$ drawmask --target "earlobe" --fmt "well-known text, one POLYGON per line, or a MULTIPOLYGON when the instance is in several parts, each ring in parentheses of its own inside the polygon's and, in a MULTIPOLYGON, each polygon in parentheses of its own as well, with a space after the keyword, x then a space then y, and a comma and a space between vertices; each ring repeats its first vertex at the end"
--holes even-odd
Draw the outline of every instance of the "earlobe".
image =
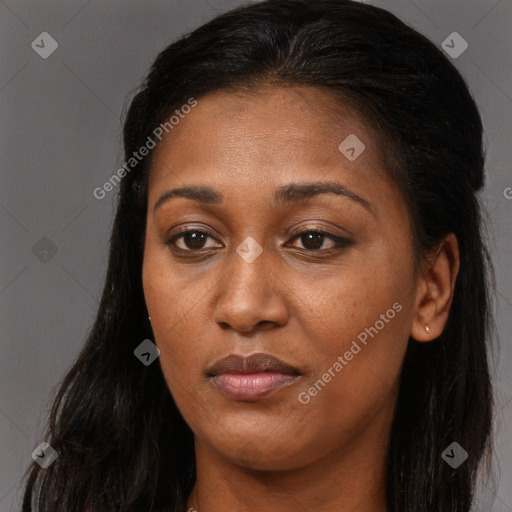
POLYGON ((438 338, 442 333, 447 322, 455 290, 455 285, 460 263, 458 245, 456 237, 452 232, 442 240, 433 256, 428 258, 423 275, 418 283, 416 307, 411 328, 410 336, 418 342, 427 342, 438 338))

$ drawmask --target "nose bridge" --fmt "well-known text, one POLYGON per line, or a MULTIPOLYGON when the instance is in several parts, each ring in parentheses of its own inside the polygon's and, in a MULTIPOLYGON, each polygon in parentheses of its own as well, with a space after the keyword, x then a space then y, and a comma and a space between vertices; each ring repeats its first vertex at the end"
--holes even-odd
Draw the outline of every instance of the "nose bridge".
POLYGON ((255 238, 248 236, 229 254, 230 262, 219 283, 218 301, 215 305, 214 317, 218 324, 228 324, 235 329, 243 331, 252 329, 256 324, 265 322, 280 323, 284 321, 286 316, 286 307, 279 289, 279 282, 276 278, 276 271, 272 269, 272 251, 265 249, 255 238))
POLYGON ((225 296, 231 296, 237 300, 248 303, 268 298, 269 291, 268 286, 269 283, 267 274, 271 272, 269 257, 270 255, 268 249, 265 250, 261 244, 252 236, 247 236, 239 245, 235 247, 233 252, 230 256, 229 268, 226 272, 224 282, 222 287, 225 296))

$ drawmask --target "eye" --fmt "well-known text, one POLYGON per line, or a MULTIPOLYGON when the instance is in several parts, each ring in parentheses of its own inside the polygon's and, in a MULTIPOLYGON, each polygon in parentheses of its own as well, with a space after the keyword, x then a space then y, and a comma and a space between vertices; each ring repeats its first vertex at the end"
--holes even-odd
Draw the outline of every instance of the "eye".
MULTIPOLYGON (((296 247, 298 249, 309 252, 328 252, 338 250, 352 244, 351 240, 320 230, 308 229, 300 232, 294 235, 291 240, 300 239, 304 246, 303 249, 296 247), (326 239, 332 242, 331 247, 322 247, 326 239)), ((196 229, 189 229, 176 234, 169 238, 165 243, 185 252, 193 252, 208 248, 204 246, 207 239, 215 239, 206 232, 196 229), (181 246, 177 243, 181 240, 181 246)))
POLYGON ((340 249, 349 245, 352 243, 349 239, 343 238, 324 231, 313 229, 309 229, 300 232, 293 237, 292 240, 300 239, 301 242, 305 248, 300 250, 305 250, 309 252, 328 252, 334 250, 340 249), (331 247, 323 248, 322 247, 326 239, 330 240, 332 243, 331 247))
POLYGON ((204 249, 204 245, 205 241, 209 238, 213 239, 208 233, 200 230, 195 229, 193 230, 189 230, 183 231, 171 237, 166 243, 186 252, 192 252, 198 250, 204 249), (175 242, 179 240, 182 240, 182 244, 186 247, 181 247, 175 242))

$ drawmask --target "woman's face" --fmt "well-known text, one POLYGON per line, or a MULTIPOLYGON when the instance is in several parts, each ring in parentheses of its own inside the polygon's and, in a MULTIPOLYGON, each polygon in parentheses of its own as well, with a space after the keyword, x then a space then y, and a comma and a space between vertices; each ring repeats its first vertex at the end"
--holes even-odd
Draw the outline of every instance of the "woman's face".
POLYGON ((201 447, 238 464, 261 469, 288 469, 302 466, 336 452, 346 453, 359 444, 387 438, 398 388, 398 379, 413 319, 416 288, 410 224, 403 199, 382 168, 374 141, 363 122, 318 89, 268 87, 251 96, 219 91, 200 99, 156 147, 150 175, 143 273, 144 292, 163 373, 175 401, 201 447), (266 355, 245 367, 241 359, 218 366, 218 362, 230 355, 246 356, 263 353, 282 360, 288 367, 273 367, 266 355), (202 187, 194 194, 181 193, 162 195, 186 187, 202 187), (331 193, 320 190, 329 181, 331 193))

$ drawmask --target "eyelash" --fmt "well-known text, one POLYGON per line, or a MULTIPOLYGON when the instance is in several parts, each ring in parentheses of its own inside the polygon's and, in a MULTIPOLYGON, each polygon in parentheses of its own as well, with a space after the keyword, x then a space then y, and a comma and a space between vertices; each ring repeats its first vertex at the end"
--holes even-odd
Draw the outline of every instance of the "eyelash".
MULTIPOLYGON (((329 249, 321 249, 317 250, 307 249, 302 249, 298 248, 298 250, 305 252, 323 254, 340 251, 341 249, 345 248, 353 243, 350 239, 341 237, 328 232, 316 229, 307 229, 294 234, 291 239, 292 241, 306 234, 312 233, 322 235, 326 238, 335 242, 335 246, 329 249)), ((178 233, 169 238, 165 243, 179 251, 189 253, 204 251, 206 249, 193 249, 189 250, 176 247, 175 243, 179 238, 183 238, 184 235, 191 233, 196 233, 203 234, 210 238, 214 239, 208 232, 198 229, 188 229, 178 233)))

